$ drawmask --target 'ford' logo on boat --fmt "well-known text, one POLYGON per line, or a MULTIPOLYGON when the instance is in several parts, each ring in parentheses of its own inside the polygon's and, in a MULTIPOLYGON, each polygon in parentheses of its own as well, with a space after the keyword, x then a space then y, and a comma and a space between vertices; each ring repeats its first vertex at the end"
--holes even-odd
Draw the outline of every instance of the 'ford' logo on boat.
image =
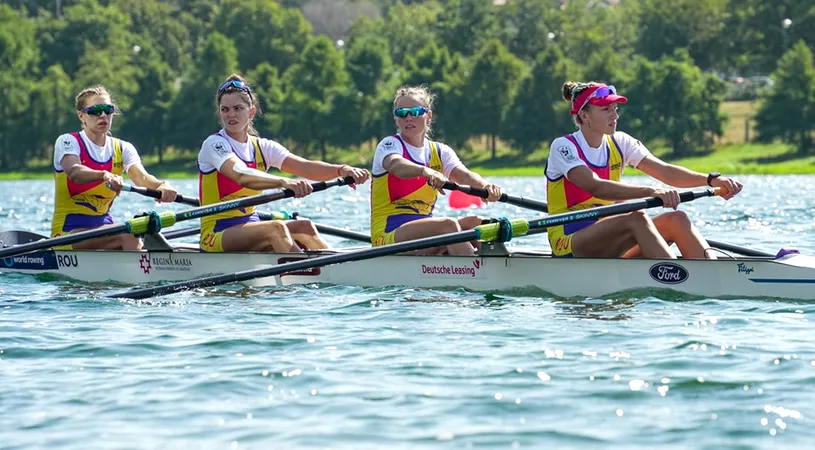
POLYGON ((652 266, 649 271, 650 275, 655 281, 666 284, 679 284, 685 281, 689 278, 689 272, 683 267, 677 264, 671 263, 659 263, 652 266))

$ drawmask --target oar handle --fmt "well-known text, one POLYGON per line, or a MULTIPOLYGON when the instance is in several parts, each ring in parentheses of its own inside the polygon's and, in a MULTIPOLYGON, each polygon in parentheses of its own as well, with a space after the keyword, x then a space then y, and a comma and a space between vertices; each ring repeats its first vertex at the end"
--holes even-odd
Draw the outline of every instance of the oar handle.
MULTIPOLYGON (((548 206, 546 202, 536 200, 507 194, 503 193, 499 198, 498 201, 511 204, 529 209, 536 210, 542 212, 548 212, 548 206)), ((442 188, 449 190, 457 190, 465 193, 471 195, 486 199, 489 195, 485 189, 465 185, 461 185, 447 180, 442 188)))
MULTIPOLYGON (((355 183, 354 178, 350 177, 338 178, 331 181, 327 181, 317 182, 311 183, 312 188, 312 192, 317 192, 322 191, 335 186, 351 185, 355 183)), ((283 198, 287 198, 294 197, 295 194, 294 191, 287 189, 283 189, 283 198)))
MULTIPOLYGON (((122 190, 129 192, 137 193, 144 196, 156 199, 161 199, 162 194, 159 190, 125 184, 122 190)), ((178 193, 174 202, 194 206, 200 206, 200 202, 198 198, 190 197, 186 197, 178 193)))
MULTIPOLYGON (((351 240, 370 243, 371 239, 370 235, 327 225, 316 223, 314 224, 318 232, 351 240)), ((298 212, 293 212, 290 219, 294 220, 301 218, 298 212)))

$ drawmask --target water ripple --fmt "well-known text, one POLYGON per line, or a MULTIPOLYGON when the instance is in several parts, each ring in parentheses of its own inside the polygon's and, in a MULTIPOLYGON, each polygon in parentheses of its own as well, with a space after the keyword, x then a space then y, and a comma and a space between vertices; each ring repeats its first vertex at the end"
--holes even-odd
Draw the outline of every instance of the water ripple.
MULTIPOLYGON (((807 302, 705 299, 656 291, 620 293, 602 298, 558 299, 544 292, 523 290, 490 294, 448 290, 309 285, 283 288, 213 287, 145 301, 106 299, 104 295, 122 287, 4 274, 0 278, 0 420, 3 448, 199 448, 351 448, 355 449, 492 448, 806 448, 815 438, 815 351, 810 322, 815 306, 807 302)), ((728 202, 711 198, 682 206, 707 237, 772 252, 788 246, 815 253, 815 200, 804 194, 815 190, 815 177, 749 177, 743 195, 728 202)), ((338 226, 366 232, 368 190, 338 190, 275 205, 338 226)), ((28 219, 51 215, 51 184, 47 182, 3 182, 4 192, 4 226, 48 233, 49 221, 28 219)), ((543 199, 545 184, 538 178, 503 179, 509 191, 543 199)), ((149 200, 124 195, 115 208, 117 222, 154 206, 149 200)), ((502 203, 477 212, 485 215, 533 217, 537 215, 502 203)), ((544 236, 515 239, 509 247, 548 246, 544 236)), ((176 182, 182 191, 196 192, 195 179, 176 182)), ((440 214, 469 214, 439 205, 440 214)), ((353 244, 329 237, 331 245, 353 244)))

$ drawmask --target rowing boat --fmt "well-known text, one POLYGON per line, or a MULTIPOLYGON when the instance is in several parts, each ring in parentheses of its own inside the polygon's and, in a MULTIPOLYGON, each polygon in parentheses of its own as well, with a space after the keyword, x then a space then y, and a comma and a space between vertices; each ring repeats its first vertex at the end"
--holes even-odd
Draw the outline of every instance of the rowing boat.
MULTIPOLYGON (((492 244, 476 257, 444 256, 391 255, 369 260, 348 262, 246 281, 250 286, 281 286, 318 283, 367 287, 402 286, 421 288, 463 288, 474 291, 503 292, 532 289, 560 297, 599 297, 623 292, 666 289, 693 296, 709 298, 781 298, 815 300, 815 257, 792 253, 778 258, 737 257, 714 260, 693 260, 554 258, 545 250, 507 250, 502 244, 492 244)), ((175 244, 168 248, 139 251, 72 251, 46 250, 0 259, 0 271, 39 275, 49 275, 85 282, 138 284, 185 281, 210 275, 265 268, 303 259, 359 250, 359 247, 303 254, 279 253, 203 253, 191 244, 175 244)))
MULTIPOLYGON (((293 196, 293 192, 284 190, 278 193, 267 193, 180 212, 151 213, 117 225, 50 238, 25 231, 0 232, 0 271, 64 277, 85 282, 114 282, 132 284, 170 283, 113 294, 108 297, 139 299, 210 286, 241 282, 255 286, 327 283, 368 287, 401 286, 424 288, 464 288, 476 291, 511 291, 532 288, 560 297, 595 297, 635 291, 666 289, 693 296, 709 298, 781 298, 815 300, 815 258, 792 252, 780 252, 777 256, 732 245, 713 244, 717 249, 730 248, 744 255, 711 260, 554 258, 545 250, 508 251, 503 243, 514 237, 544 232, 551 226, 596 219, 662 206, 662 199, 655 197, 559 214, 533 220, 500 218, 472 229, 378 247, 356 248, 305 253, 204 253, 194 244, 172 244, 160 231, 165 222, 169 225, 231 209, 255 205, 293 196), (73 251, 51 250, 55 247, 125 232, 145 237, 145 251, 73 251), (418 256, 407 252, 474 240, 483 242, 479 256, 418 256)), ((547 209, 542 202, 506 195, 500 200, 538 210, 547 209)), ((717 195, 717 189, 680 192, 680 203, 717 195)), ((312 184, 314 190, 351 183, 350 178, 312 184)), ((455 189, 474 192, 474 188, 455 185, 455 189)), ((184 200, 197 206, 197 198, 184 200)), ((145 191, 153 198, 161 193, 145 191)))

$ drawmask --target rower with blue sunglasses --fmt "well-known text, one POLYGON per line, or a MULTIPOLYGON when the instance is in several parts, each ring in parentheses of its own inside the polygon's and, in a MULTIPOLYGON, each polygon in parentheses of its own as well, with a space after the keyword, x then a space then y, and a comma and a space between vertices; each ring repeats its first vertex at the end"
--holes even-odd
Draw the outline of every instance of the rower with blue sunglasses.
MULTIPOLYGON (((133 144, 110 136, 110 129, 117 110, 107 89, 99 84, 82 90, 76 97, 77 116, 82 124, 82 131, 63 134, 56 140, 53 164, 55 175, 55 205, 52 222, 52 237, 113 224, 110 208, 123 187, 122 173, 126 173, 135 185, 159 190, 162 195, 160 202, 173 202, 178 192, 167 182, 158 180, 146 171, 133 144)), ((136 250, 141 248, 141 241, 128 233, 84 241, 67 247, 75 249, 136 250)))
POLYGON ((559 226, 550 227, 547 231, 553 255, 560 257, 624 257, 677 258, 669 247, 674 242, 684 258, 715 258, 706 241, 684 212, 676 211, 680 198, 677 189, 631 185, 620 180, 626 164, 634 167, 667 185, 680 188, 707 186, 721 188, 726 200, 742 191, 742 183, 714 172, 705 174, 663 161, 652 154, 640 141, 617 129, 618 113, 616 104, 628 102, 627 98, 618 94, 614 86, 593 82, 586 83, 566 82, 562 89, 563 96, 572 106, 570 112, 579 131, 556 139, 552 142, 545 170, 549 214, 556 214, 610 204, 619 201, 650 197, 662 198, 664 207, 675 210, 652 218, 642 211, 559 226))
MULTIPOLYGON (((469 170, 450 147, 442 143, 433 141, 429 138, 430 126, 433 116, 432 106, 434 97, 426 86, 407 86, 398 89, 395 97, 393 114, 398 133, 382 140, 376 148, 372 167, 371 218, 371 236, 373 245, 378 246, 471 229, 481 224, 482 219, 476 215, 457 219, 432 216, 439 194, 444 194, 442 187, 448 178, 458 183, 486 189, 489 194, 488 201, 497 201, 503 192, 499 186, 487 182, 478 174, 469 170)), ((465 242, 422 251, 431 254, 446 253, 454 255, 474 255, 476 250, 473 244, 465 242)))
MULTIPOLYGON (((253 120, 259 109, 257 94, 240 75, 233 74, 218 88, 215 99, 222 128, 203 142, 198 156, 200 201, 203 206, 259 194, 262 190, 282 188, 290 189, 298 199, 312 193, 312 185, 306 180, 325 181, 340 177, 352 177, 356 184, 362 184, 369 179, 369 171, 344 164, 340 165, 306 159, 291 152, 278 142, 260 137, 253 126, 253 120), (286 178, 266 173, 271 167, 303 178, 301 179, 286 178)), ((302 252, 302 248, 313 250, 329 248, 310 220, 261 221, 253 206, 214 214, 201 219, 200 249, 209 252, 249 251, 258 252, 302 252)))

